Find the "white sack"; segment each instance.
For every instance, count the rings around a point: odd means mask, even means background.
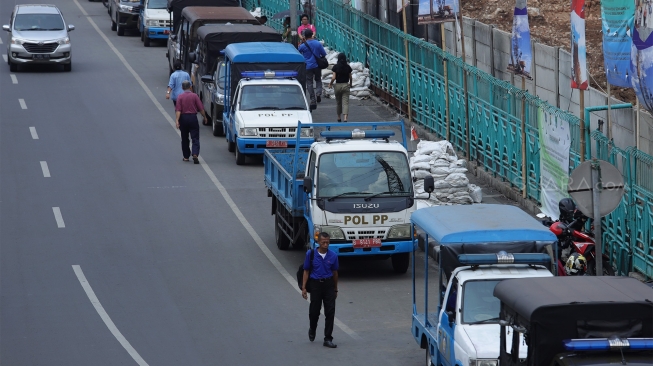
[[[432,160],[431,156],[427,155],[416,155],[410,158],[410,164],[412,167],[412,164],[420,162],[429,162]]]
[[[446,177],[444,181],[453,187],[467,187],[469,183],[469,181],[467,177],[466,177],[464,173],[452,173]]]
[[[470,197],[471,197],[474,203],[481,203],[482,201],[482,189],[474,184],[470,184],[468,187]]]
[[[419,179],[424,179],[425,177],[430,175],[430,172],[426,170],[416,170],[412,172],[413,177]]]

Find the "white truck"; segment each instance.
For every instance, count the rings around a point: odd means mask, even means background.
[[[412,243],[409,219],[416,206],[406,147],[406,141],[403,122],[317,123],[309,124],[315,129],[327,129],[320,133],[321,140],[313,143],[308,149],[294,149],[266,150],[264,157],[265,183],[272,201],[272,213],[275,217],[275,237],[278,248],[284,250],[291,246],[297,248],[314,247],[320,231],[330,234],[330,249],[340,256],[372,256],[380,259],[391,258],[393,268],[396,273],[405,273],[408,269]],[[400,128],[402,141],[391,141],[390,137],[394,135],[392,128]],[[425,181],[425,190],[433,190],[433,178],[429,175]],[[301,129],[304,124],[300,123],[296,127]]]
[[[164,40],[168,39],[170,32],[171,25],[170,16],[167,10],[167,0],[141,0],[141,5],[139,17],[139,30],[141,33],[141,40],[145,47],[150,47],[150,41],[159,39]]]
[[[413,315],[411,333],[421,348],[426,349],[426,364],[449,366],[498,366],[500,351],[499,323],[500,301],[493,296],[494,286],[504,279],[537,277],[551,277],[555,269],[554,252],[556,237],[538,221],[516,207],[508,205],[477,204],[477,205],[439,206],[420,209],[412,214],[413,232],[423,232],[426,238],[424,242],[427,248],[430,242],[437,247],[439,276],[436,281],[436,296],[429,297],[429,290],[435,286],[429,286],[429,255],[424,255],[424,292],[418,295],[416,263],[413,268]],[[435,312],[429,311],[429,298],[438,299]],[[520,357],[526,358],[527,346],[520,349]],[[426,252],[433,252],[429,247]]]
[[[277,148],[292,148],[298,140],[301,147],[309,147],[313,141],[313,130],[310,126],[312,118],[305,92],[306,71],[304,58],[291,44],[278,42],[247,42],[230,44],[224,50],[226,66],[224,96],[223,129],[230,152],[235,152],[236,164],[241,165],[245,164],[247,156],[263,154],[266,149]],[[298,121],[308,125],[298,130]]]

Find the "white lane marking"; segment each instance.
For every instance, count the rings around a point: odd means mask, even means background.
[[[279,272],[299,294],[301,292],[297,285],[296,279],[281,264],[267,247],[237,206],[227,191],[200,155],[199,158],[201,165],[209,177],[221,194],[235,215],[260,249]],[[174,121],[155,97],[152,92],[142,80],[120,52],[99,28],[94,21],[79,4],[78,0],[73,0],[96,31],[104,40],[139,84],[176,133],[177,135],[181,136]],[[344,332],[353,338],[359,340],[363,339],[358,334],[337,318],[336,317],[334,323]]]
[[[30,132],[33,139],[39,139],[38,135],[36,131],[35,127],[29,127]]]
[[[27,109],[27,107],[24,99],[19,99],[19,102],[22,109]]]
[[[10,78],[11,78],[13,84],[18,84],[17,78],[15,74],[10,74]]]
[[[7,55],[4,55],[3,53],[2,57],[4,62],[7,62],[8,60]]]
[[[40,161],[41,169],[42,167],[43,176],[46,177],[51,177],[49,169],[46,161]]]
[[[0,38],[0,44],[3,44],[2,38]]]
[[[112,334],[119,342],[136,362],[139,366],[148,366],[146,362],[131,345],[117,328],[95,294],[92,288],[88,282],[80,266],[78,265],[72,265],[74,271],[81,285],[93,306]]]
[[[62,216],[61,211],[59,207],[52,207],[53,211],[57,225],[58,228],[65,228],[65,224]]]

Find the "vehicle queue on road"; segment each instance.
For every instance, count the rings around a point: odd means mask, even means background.
[[[203,101],[210,100],[214,134],[226,134],[230,153],[235,151],[237,165],[245,162],[244,152],[265,153],[265,181],[273,201],[277,247],[287,249],[289,245],[315,248],[314,235],[326,230],[337,240],[338,255],[392,255],[395,272],[405,272],[409,263],[405,251],[381,253],[397,240],[408,240],[412,254],[413,300],[411,333],[420,347],[426,350],[426,364],[447,366],[552,365],[605,365],[616,357],[622,364],[645,365],[653,361],[653,290],[633,279],[584,277],[556,278],[557,238],[537,221],[515,207],[496,205],[442,206],[407,211],[409,215],[392,215],[385,211],[403,211],[415,204],[410,173],[401,168],[408,158],[405,148],[399,150],[399,161],[381,146],[389,143],[381,122],[364,130],[348,128],[344,131],[325,131],[314,137],[302,77],[306,70],[290,46],[277,42],[230,44],[253,40],[247,37],[218,45],[226,51],[211,49],[208,24],[212,24],[209,8],[185,10],[185,6],[204,5],[206,0],[168,0],[167,8],[174,18],[169,24],[167,57],[170,63],[178,59],[190,72],[192,63],[201,64],[195,79],[210,87],[195,88]],[[146,10],[161,7],[153,0],[143,0],[140,8],[112,0],[108,6],[112,29],[121,35],[131,27],[140,31],[145,45],[162,34],[154,27],[163,23]],[[428,311],[428,254],[425,258],[424,310],[418,312],[415,252],[418,248],[418,231],[424,234],[424,250],[429,251],[429,237],[435,241],[439,273],[437,289],[436,314]],[[290,117],[301,122],[294,127],[274,125],[286,117],[278,104],[294,102],[291,111],[308,111],[306,115]],[[221,99],[224,107],[221,127],[215,127],[220,115],[215,102]],[[300,146],[301,138],[322,141]],[[433,182],[425,182],[425,191],[432,190]],[[323,212],[314,217],[306,214],[319,209]],[[230,22],[222,16],[216,24]],[[288,92],[288,87],[298,89],[300,93]],[[385,188],[373,191],[375,183]],[[318,216],[327,220],[316,225]],[[299,217],[291,213],[305,209]],[[228,0],[222,6],[234,6]],[[251,24],[243,27],[267,27]],[[216,28],[218,34],[229,33]],[[252,32],[268,36],[269,32]]]

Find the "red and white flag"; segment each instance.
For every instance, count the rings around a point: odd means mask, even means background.
[[[411,135],[410,141],[414,141],[419,139],[418,136],[418,135],[414,126],[412,126],[411,129],[410,133]]]

